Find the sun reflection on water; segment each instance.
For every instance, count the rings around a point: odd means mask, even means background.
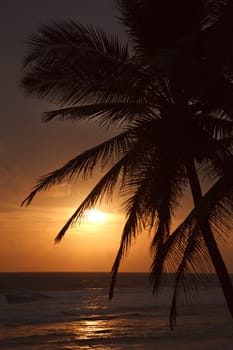
[[[96,338],[109,338],[111,333],[111,328],[106,326],[108,325],[107,324],[105,320],[84,320],[80,321],[74,325],[75,329],[75,338],[79,340],[83,339],[84,340]]]

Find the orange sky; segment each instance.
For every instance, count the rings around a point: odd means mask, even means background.
[[[90,186],[86,188],[84,184],[66,185],[58,186],[52,190],[38,195],[28,208],[20,208],[19,203],[31,187],[25,180],[25,174],[15,171],[14,177],[5,175],[5,189],[2,194],[4,201],[1,212],[1,235],[0,260],[1,271],[110,271],[119,245],[124,219],[124,214],[116,201],[111,205],[104,204],[99,208],[105,215],[104,220],[97,222],[90,222],[86,221],[71,228],[59,245],[54,245],[54,239],[56,234],[83,198]],[[151,263],[149,251],[150,240],[148,234],[144,233],[139,235],[137,242],[132,247],[127,257],[121,266],[121,271],[148,271]],[[233,273],[231,252],[233,251],[232,241],[227,244],[224,253],[228,267]]]
[[[54,237],[58,231],[75,209],[87,192],[88,186],[84,184],[78,184],[70,186],[62,185],[44,194],[38,195],[29,208],[21,208],[20,203],[30,191],[36,179],[41,175],[59,167],[86,148],[100,141],[106,136],[104,132],[96,133],[96,127],[91,125],[64,123],[58,123],[42,124],[40,120],[43,111],[50,109],[45,103],[24,97],[18,83],[25,47],[23,43],[26,37],[43,23],[49,20],[66,19],[74,19],[84,23],[89,23],[102,26],[108,31],[114,32],[119,30],[113,15],[113,5],[111,0],[98,0],[98,6],[93,10],[93,0],[81,0],[77,1],[67,0],[43,0],[36,2],[28,0],[13,1],[9,0],[2,5],[0,22],[1,50],[0,62],[2,91],[0,141],[0,232],[0,271],[110,271],[119,243],[124,220],[124,215],[117,203],[105,205],[101,208],[106,214],[106,220],[99,223],[86,223],[79,227],[72,228],[59,245],[54,245]],[[139,235],[137,243],[133,247],[121,267],[121,271],[148,271],[150,264],[148,235]],[[233,238],[226,246],[224,254],[228,266],[233,273]]]
[[[60,186],[53,190],[40,196],[27,208],[19,208],[19,201],[22,194],[19,182],[15,189],[19,185],[19,193],[13,196],[13,201],[4,204],[5,212],[2,217],[1,222],[1,229],[4,233],[1,244],[0,265],[2,271],[110,271],[115,256],[119,245],[124,218],[120,210],[110,206],[104,205],[100,208],[105,215],[103,220],[98,222],[89,221],[85,221],[80,225],[78,224],[70,229],[60,244],[56,245],[54,243],[55,236],[58,231],[75,209],[74,202],[77,204],[79,198],[84,196],[78,194],[78,186],[72,192],[68,185]],[[140,238],[136,245],[132,247],[132,251],[122,266],[122,271],[148,271],[150,262],[148,252],[148,244],[144,243],[149,240],[146,235]],[[85,192],[85,187],[82,185],[82,192]],[[21,182],[19,176],[17,181]],[[18,202],[14,203],[16,197]]]

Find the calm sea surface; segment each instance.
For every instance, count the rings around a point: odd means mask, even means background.
[[[183,301],[178,307],[177,325],[174,331],[170,332],[168,318],[172,292],[171,284],[167,281],[159,295],[152,296],[148,274],[138,273],[125,273],[119,274],[113,300],[108,301],[108,289],[110,281],[110,274],[106,273],[0,273],[0,349],[9,350],[34,350],[115,349],[161,349],[218,350],[233,350],[233,323],[226,308],[222,294],[215,279],[210,277],[205,283],[200,285],[199,293],[194,294],[192,299],[188,303]]]

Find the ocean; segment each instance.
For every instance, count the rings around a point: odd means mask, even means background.
[[[211,276],[205,283],[200,285],[199,292],[195,293],[189,301],[182,300],[177,308],[178,312],[175,329],[171,331],[169,327],[169,310],[172,290],[171,285],[166,284],[159,295],[152,295],[148,273],[120,273],[117,282],[113,299],[109,302],[108,291],[111,277],[109,273],[0,273],[0,349],[9,350],[67,350],[86,349],[122,350],[141,349],[150,350],[155,349],[172,350],[233,350],[233,322],[227,309],[221,291],[215,278]]]

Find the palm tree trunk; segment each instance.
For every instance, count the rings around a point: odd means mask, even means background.
[[[229,275],[222,257],[213,234],[208,221],[203,217],[202,226],[202,232],[204,241],[206,245],[212,261],[214,267],[217,275],[229,310],[233,319],[233,286]],[[194,163],[194,161],[190,161],[186,163],[186,167],[192,193],[194,204],[196,206],[202,198],[202,193],[199,180],[197,174]]]

